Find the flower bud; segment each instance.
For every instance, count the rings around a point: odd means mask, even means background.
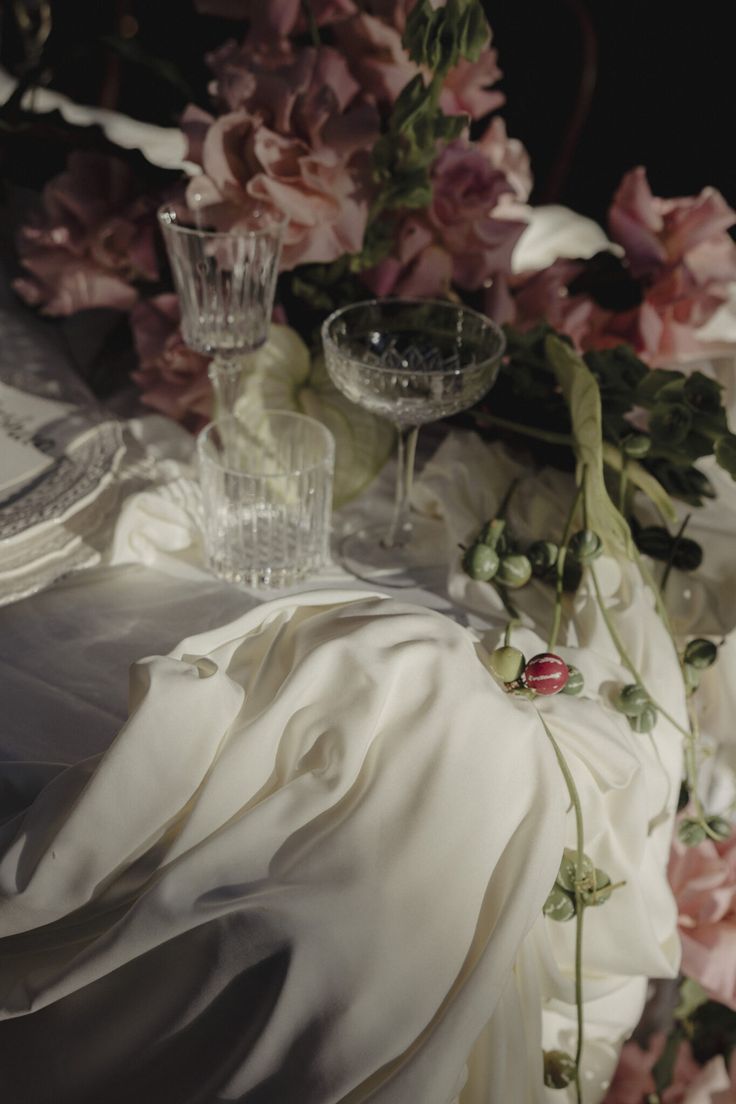
[[[574,918],[577,913],[574,896],[555,883],[543,906],[543,914],[550,919],[559,922],[566,922]]]
[[[730,821],[723,817],[714,815],[706,818],[706,822],[712,836],[716,837],[718,841],[724,841],[730,838],[733,831],[733,827]]]
[[[620,442],[621,448],[625,455],[634,459],[641,459],[649,453],[651,446],[651,440],[647,435],[636,433],[632,433],[626,435]]]
[[[565,1088],[574,1081],[576,1074],[576,1065],[574,1059],[564,1051],[559,1050],[543,1051],[544,1083],[546,1087],[557,1089]]]
[[[702,638],[695,638],[688,643],[685,649],[684,656],[685,663],[697,669],[702,670],[711,666],[715,661],[717,657],[717,646],[709,640]]]
[[[512,646],[506,645],[494,650],[489,657],[488,665],[495,676],[505,683],[515,682],[521,675],[524,669],[524,656],[520,650]]]
[[[700,821],[693,818],[686,818],[678,824],[677,833],[678,839],[687,846],[697,846],[705,840],[707,835],[705,825]]]
[[[550,541],[535,541],[527,550],[526,554],[531,564],[534,575],[543,575],[556,565],[559,551],[557,544]]]
[[[568,664],[568,680],[561,692],[571,696],[577,696],[581,694],[584,688],[584,678],[581,672],[574,666]]]
[[[488,581],[496,575],[499,565],[499,557],[495,550],[484,543],[477,542],[467,550],[463,559],[463,570],[473,579],[479,581]]]
[[[580,563],[585,564],[594,561],[602,553],[602,544],[599,535],[590,529],[584,529],[575,533],[570,539],[568,546],[568,553]]]
[[[522,554],[505,555],[501,560],[496,576],[498,583],[511,589],[517,589],[523,586],[529,581],[532,572],[531,565],[527,557]]]
[[[615,703],[618,709],[630,717],[639,715],[651,704],[650,699],[644,687],[639,684],[628,684],[622,688]]]

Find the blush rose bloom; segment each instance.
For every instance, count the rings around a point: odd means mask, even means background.
[[[220,95],[235,108],[217,119],[196,108],[188,108],[181,125],[189,140],[189,157],[202,166],[202,174],[191,181],[186,195],[190,206],[211,207],[220,227],[237,225],[239,211],[256,201],[272,203],[288,216],[281,266],[285,271],[303,263],[333,261],[344,254],[358,252],[362,246],[371,192],[371,149],[378,135],[378,117],[371,105],[352,102],[357,87],[345,68],[344,62],[336,52],[326,47],[251,61],[247,55],[218,56],[216,70],[222,79],[225,64],[230,67],[228,81]],[[242,71],[236,81],[233,65]]]
[[[141,390],[142,402],[183,425],[192,432],[198,432],[212,417],[212,395],[208,372],[209,359],[185,346],[179,327],[180,316],[178,300],[174,294],[162,294],[150,300],[138,302],[131,314],[131,324],[140,367],[132,373],[132,378]]]
[[[668,871],[669,880],[678,905],[678,925],[683,951],[682,970],[685,975],[694,978],[713,999],[736,1011],[736,833],[724,842],[705,841],[698,846],[686,847],[675,838],[672,847]]]
[[[566,284],[583,269],[583,263],[556,262],[546,272],[527,275],[515,281],[518,323],[532,322],[544,318],[571,336],[581,351],[610,347],[625,342],[631,345],[642,359],[654,367],[677,364],[729,351],[729,346],[703,340],[698,332],[728,300],[730,286],[736,279],[736,246],[726,231],[736,222],[736,215],[717,191],[708,187],[696,197],[662,199],[652,195],[644,169],[636,168],[625,176],[615,196],[609,214],[611,235],[624,250],[624,262],[641,289],[642,302],[631,310],[615,311],[599,307],[589,296],[569,296]]]
[[[106,307],[129,310],[138,299],[137,282],[156,280],[158,273],[155,245],[155,202],[142,195],[127,164],[113,157],[89,152],[75,152],[70,155],[65,171],[48,183],[43,192],[41,214],[19,230],[18,251],[25,274],[14,281],[14,289],[25,301],[49,315],[68,315],[87,308]]]
[[[452,283],[469,290],[479,289],[499,274],[510,272],[512,252],[526,225],[525,220],[503,212],[504,200],[514,198],[514,190],[502,169],[496,167],[486,148],[460,138],[441,151],[432,168],[433,200],[426,212],[406,215],[400,227],[394,254],[362,277],[374,293],[427,297],[445,297]]]

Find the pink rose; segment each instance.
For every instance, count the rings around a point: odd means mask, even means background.
[[[179,305],[176,295],[164,294],[149,300],[138,302],[131,314],[131,323],[140,366],[131,376],[140,388],[142,402],[180,423],[193,432],[198,432],[212,417],[212,395],[208,372],[209,358],[190,349],[184,344],[179,327]]]
[[[695,979],[713,999],[736,1010],[736,833],[724,842],[705,841],[696,847],[686,847],[675,838],[671,850],[668,875],[678,908],[678,925],[682,946],[682,969],[684,974]]]
[[[494,210],[503,196],[511,192],[511,187],[504,173],[495,167],[482,150],[461,139],[449,144],[439,155],[432,168],[433,199],[427,215],[440,242],[453,258],[453,278],[459,286],[469,289],[479,288],[496,273],[510,271],[512,251],[526,224],[520,221],[494,217]]]
[[[196,108],[186,110],[181,126],[189,140],[189,156],[202,166],[202,174],[191,181],[187,193],[189,206],[210,207],[215,220],[223,229],[237,224],[239,210],[256,200],[273,203],[288,216],[281,265],[284,271],[308,262],[327,263],[362,248],[372,184],[370,151],[378,135],[378,118],[374,108],[355,97],[358,87],[338,52],[328,47],[266,51],[241,50],[229,44],[212,59],[220,98],[234,109],[216,119]]]
[[[500,116],[496,116],[474,145],[484,153],[492,167],[502,172],[508,182],[514,199],[521,203],[526,203],[532,190],[533,182],[529,154],[521,141],[508,136],[504,120]]]
[[[70,155],[66,170],[47,184],[42,195],[42,211],[34,221],[21,228],[18,238],[19,255],[26,274],[14,282],[15,290],[28,302],[50,315],[67,315],[86,308],[107,307],[129,310],[138,298],[135,282],[157,279],[158,273],[155,246],[155,205],[152,199],[142,195],[127,165],[116,158],[87,152],[75,152]]]

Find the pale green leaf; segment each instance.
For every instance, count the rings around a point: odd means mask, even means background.
[[[299,335],[288,326],[272,325],[269,342],[255,355],[253,369],[244,384],[243,395],[238,404],[238,413],[251,415],[261,409],[284,409],[304,413],[323,423],[334,435],[336,446],[335,477],[333,495],[334,506],[338,507],[357,495],[375,478],[391,454],[394,442],[394,430],[390,424],[347,400],[332,383],[327,374],[322,356],[311,362],[307,347]]]
[[[639,463],[629,458],[626,464],[627,480],[639,489],[653,504],[663,520],[667,523],[675,523],[679,518],[671,498],[661,483]],[[603,460],[606,465],[617,472],[622,472],[622,456],[620,450],[608,442],[603,442]]]
[[[575,450],[578,464],[577,477],[579,484],[585,472],[585,499],[587,515],[587,526],[597,532],[608,551],[633,555],[633,543],[628,525],[609,497],[603,477],[603,448],[600,392],[596,380],[580,356],[565,342],[550,334],[545,340],[545,350],[549,362],[554,371],[570,412]]]

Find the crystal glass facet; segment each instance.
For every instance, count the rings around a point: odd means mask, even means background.
[[[199,476],[202,493],[205,548],[209,566],[219,577],[254,587],[286,587],[319,569],[329,559],[329,539],[334,461],[334,439],[327,429],[312,418],[291,412],[267,411],[248,421],[231,415],[208,425],[198,437]]]
[[[327,370],[334,383],[350,400],[394,422],[399,440],[398,470],[394,512],[388,531],[364,530],[348,538],[342,547],[345,564],[359,577],[392,585],[409,585],[405,570],[410,561],[411,524],[409,506],[418,428],[423,424],[449,416],[475,404],[495,382],[506,343],[503,333],[493,321],[469,308],[444,301],[390,299],[361,302],[338,310],[323,323],[322,332]]]
[[[220,231],[204,222],[206,212],[194,212],[172,205],[161,207],[158,214],[180,304],[182,334],[188,346],[214,358],[209,371],[215,393],[215,415],[231,413],[238,396],[244,357],[264,344],[268,336],[286,217],[268,205],[253,205],[238,212],[238,222],[228,231]]]

